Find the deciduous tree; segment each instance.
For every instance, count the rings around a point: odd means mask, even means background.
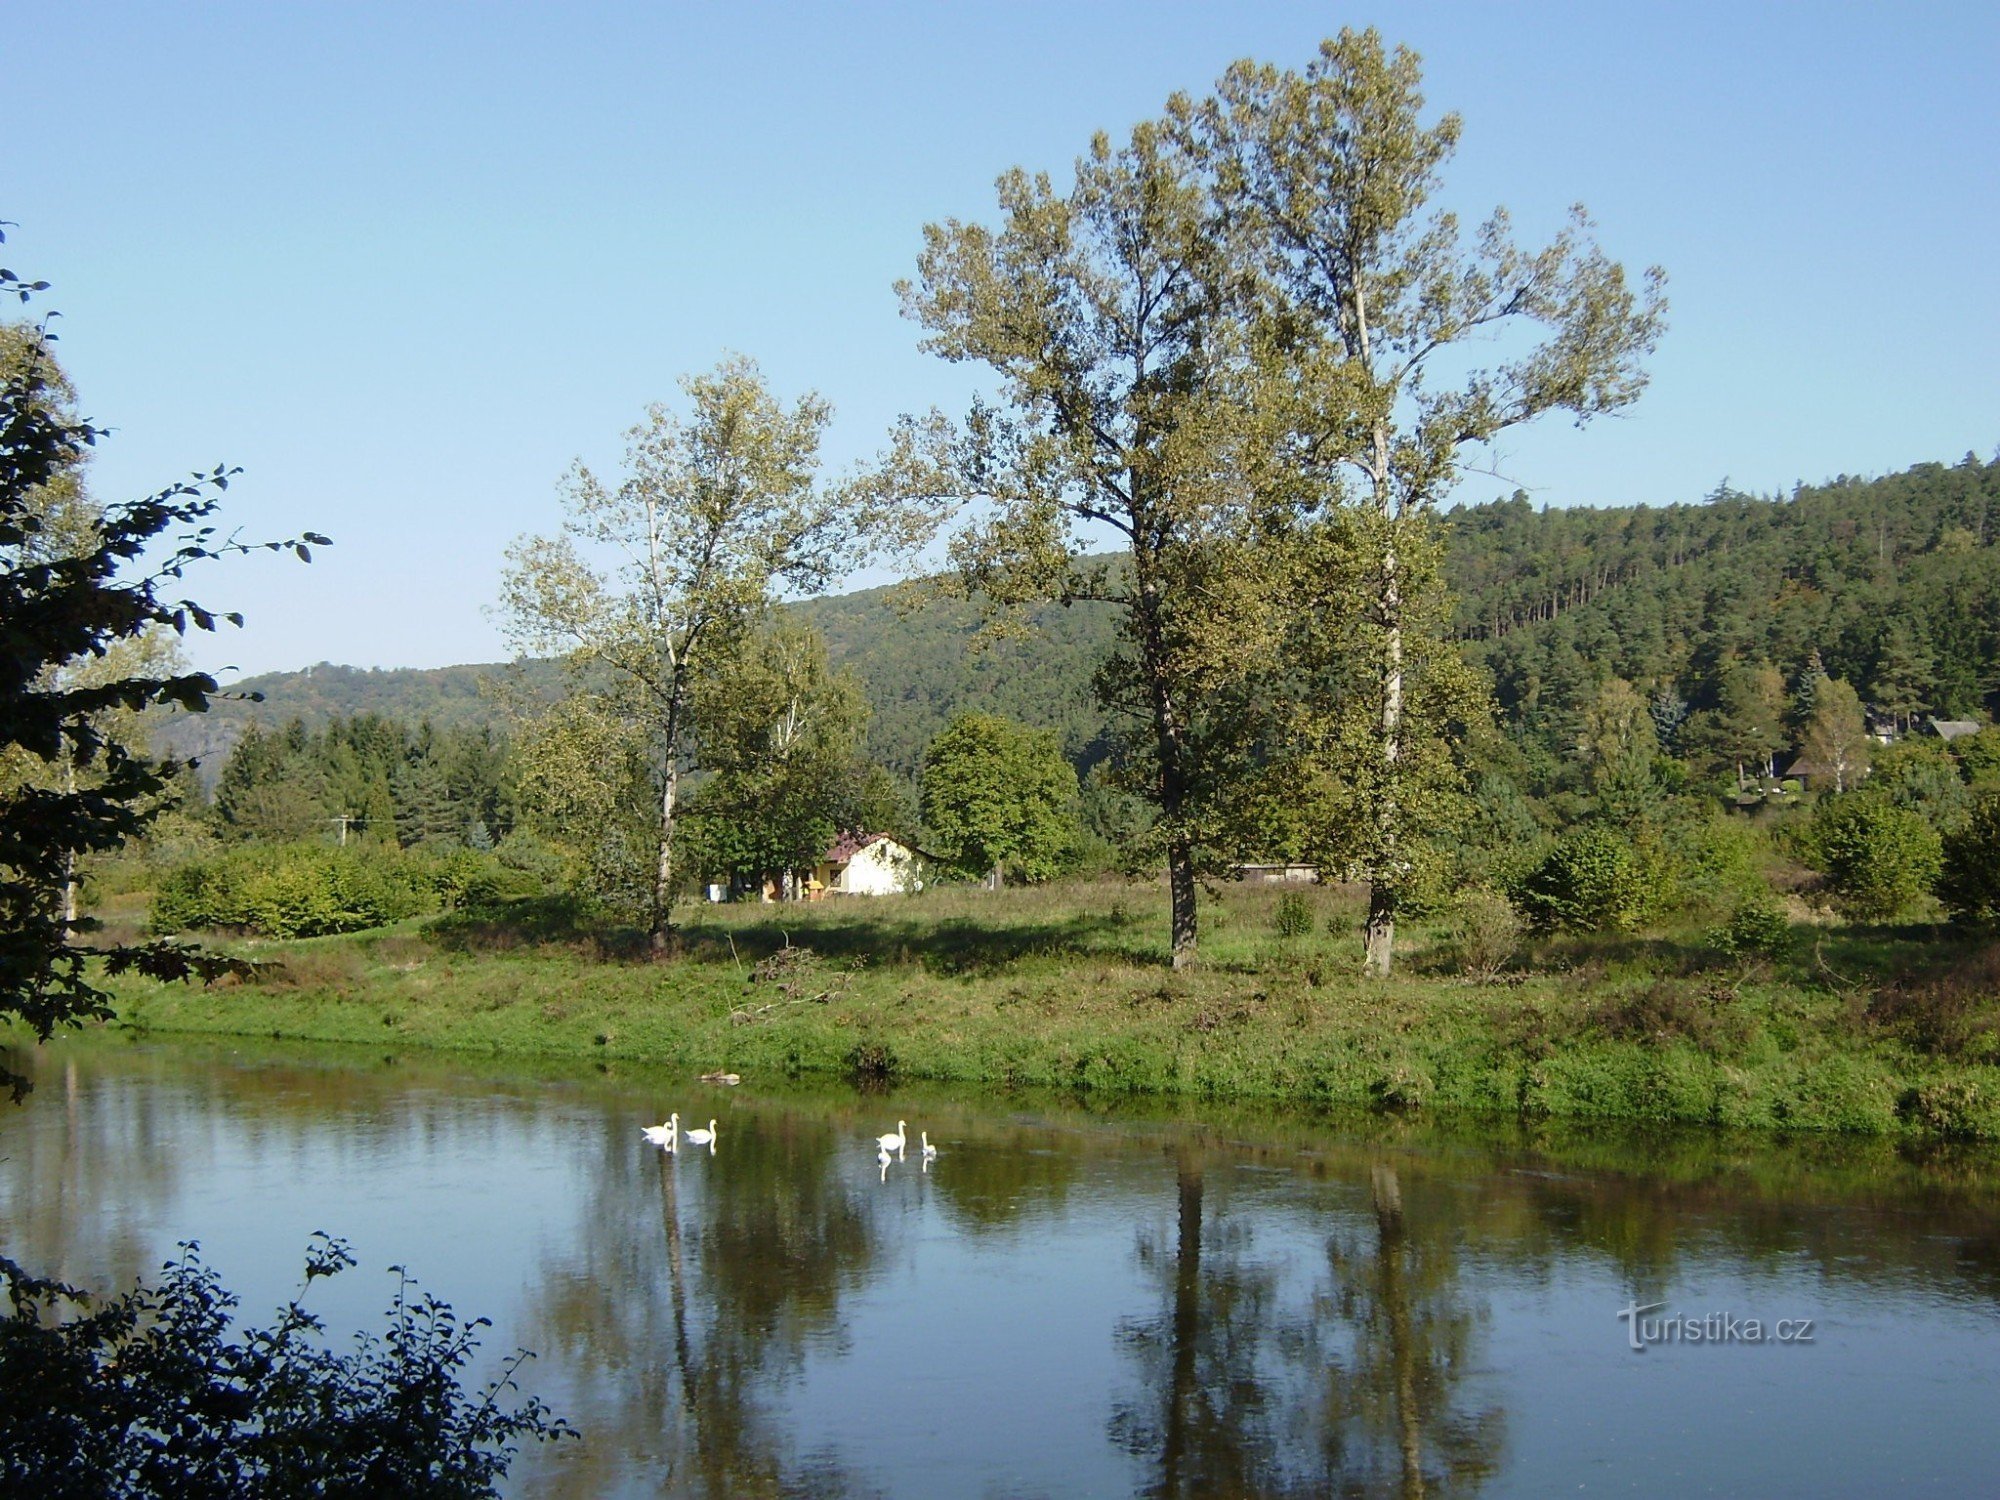
[[[905,313],[930,331],[925,347],[951,360],[989,365],[1003,377],[1006,411],[976,410],[970,425],[968,485],[991,505],[982,523],[957,539],[953,554],[965,587],[1004,611],[1042,600],[1109,602],[1118,610],[1122,647],[1099,675],[1099,694],[1122,718],[1125,780],[1151,804],[1156,819],[1146,838],[1168,867],[1173,965],[1191,964],[1197,947],[1197,880],[1210,775],[1204,705],[1258,653],[1259,618],[1271,595],[1253,554],[1238,544],[1252,493],[1243,480],[1236,328],[1222,292],[1230,268],[1215,199],[1175,133],[1160,122],[1143,122],[1121,146],[1100,134],[1076,164],[1073,184],[1060,193],[1047,176],[1012,169],[998,180],[999,227],[950,220],[927,227],[917,278],[900,286]],[[1109,541],[1120,555],[1114,565],[1099,556]]]
[[[991,714],[966,714],[953,721],[929,746],[925,758],[921,805],[926,826],[940,851],[968,870],[989,872],[997,885],[1010,870],[1019,878],[1035,882],[1053,877],[1073,858],[1080,842],[1079,791],[1075,770],[1061,754],[1055,736]]]
[[[872,556],[909,547],[927,537],[946,489],[937,427],[906,420],[882,462],[831,484],[820,478],[820,444],[832,409],[812,393],[787,408],[772,395],[753,361],[733,356],[710,373],[684,378],[685,414],[657,405],[628,434],[625,475],[613,484],[579,463],[564,486],[565,521],[555,536],[522,538],[509,549],[503,611],[514,643],[525,652],[562,655],[575,688],[598,698],[596,713],[629,724],[650,768],[655,838],[649,922],[654,949],[664,949],[669,932],[681,783],[695,739],[693,684],[703,662],[778,594],[818,592]]]
[[[1372,975],[1389,972],[1400,889],[1411,865],[1405,847],[1442,808],[1405,792],[1412,737],[1406,714],[1413,595],[1404,560],[1427,545],[1434,512],[1461,475],[1465,449],[1554,410],[1584,422],[1632,403],[1646,384],[1641,363],[1662,328],[1661,273],[1649,270],[1638,287],[1596,245],[1582,210],[1541,250],[1518,247],[1506,211],[1497,209],[1468,246],[1455,217],[1430,206],[1461,129],[1455,114],[1424,125],[1418,56],[1403,47],[1389,53],[1376,31],[1348,31],[1324,43],[1317,58],[1298,72],[1242,61],[1227,72],[1213,102],[1176,108],[1193,151],[1209,164],[1237,232],[1232,242],[1257,274],[1231,282],[1249,289],[1268,393],[1282,393],[1282,445],[1298,478],[1318,484],[1322,506],[1356,505],[1370,517],[1368,617],[1374,630],[1372,685],[1365,701],[1343,709],[1372,723],[1369,840],[1361,867],[1371,886],[1365,964]],[[1502,341],[1496,363],[1464,373],[1473,345]]]

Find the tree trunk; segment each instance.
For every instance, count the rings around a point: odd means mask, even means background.
[[[678,771],[670,748],[662,792],[657,866],[649,947],[656,956],[666,951],[671,933],[671,908],[673,875],[673,841],[677,812],[676,806]]]
[[[1385,634],[1382,668],[1379,738],[1382,783],[1376,811],[1377,839],[1364,948],[1364,975],[1384,979],[1392,969],[1400,859],[1401,811],[1397,786],[1403,737],[1404,651],[1398,559],[1392,534],[1384,550],[1380,603]]]
[[[1190,968],[1195,961],[1197,945],[1197,894],[1194,847],[1181,828],[1189,797],[1186,728],[1172,690],[1159,587],[1147,574],[1143,556],[1134,558],[1140,569],[1137,601],[1143,669],[1151,699],[1156,752],[1159,759],[1158,807],[1168,830],[1168,866],[1171,906],[1170,926],[1172,966],[1176,971]]]
[[[1370,884],[1368,914],[1364,937],[1364,975],[1373,978],[1387,978],[1392,970],[1397,901],[1393,886],[1387,881],[1379,877]]]
[[[1197,889],[1193,848],[1184,841],[1175,841],[1169,848],[1169,877],[1171,908],[1172,967],[1177,971],[1192,968],[1197,953]]]
[[[76,852],[71,849],[64,852],[61,903],[61,915],[64,926],[64,942],[74,937],[78,914],[78,881]],[[64,793],[73,798],[77,790],[76,761],[75,752],[66,747],[63,753]]]

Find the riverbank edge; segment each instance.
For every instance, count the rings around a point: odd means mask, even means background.
[[[197,988],[117,980],[115,1025],[142,1033],[238,1036],[643,1065],[745,1075],[838,1076],[1111,1094],[1144,1094],[1375,1109],[1986,1141],[2000,1140],[2000,1070],[1847,1039],[1838,1022],[1839,1001],[1772,980],[1743,979],[1728,991],[1729,1024],[1611,1036],[1590,1021],[1605,1005],[1559,974],[1497,988],[1430,976],[1380,982],[1221,971],[1182,976],[1113,961],[1044,961],[989,973],[937,974],[916,965],[872,967],[803,962],[790,970],[683,958],[658,964],[608,962],[556,948],[454,953],[406,930],[263,946],[256,956],[272,965],[258,981]]]

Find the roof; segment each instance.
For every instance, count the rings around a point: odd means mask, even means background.
[[[1956,721],[1939,719],[1933,716],[1929,720],[1929,727],[1938,737],[1947,741],[1977,733],[1982,727],[1977,721]]]
[[[857,831],[851,831],[840,835],[822,857],[823,862],[831,864],[845,863],[869,846],[878,841],[891,840],[891,836],[885,833],[865,833]]]

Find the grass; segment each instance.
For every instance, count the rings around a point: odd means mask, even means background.
[[[843,1074],[1125,1095],[1157,1094],[1415,1110],[2000,1140],[2000,947],[1925,929],[1798,928],[1779,957],[1729,958],[1694,933],[1537,941],[1486,981],[1469,978],[1442,924],[1409,930],[1396,979],[1364,983],[1355,973],[1362,908],[1351,892],[1311,890],[1312,931],[1279,937],[1279,890],[1227,886],[1204,903],[1200,967],[1178,975],[1166,966],[1166,894],[1156,885],[1107,881],[993,893],[952,887],[915,897],[788,906],[684,907],[676,954],[651,962],[636,935],[588,927],[555,903],[515,908],[504,920],[455,918],[337,938],[240,947],[270,965],[255,981],[193,990],[119,981],[121,1024],[147,1031],[250,1035],[648,1063],[758,1075]]]

